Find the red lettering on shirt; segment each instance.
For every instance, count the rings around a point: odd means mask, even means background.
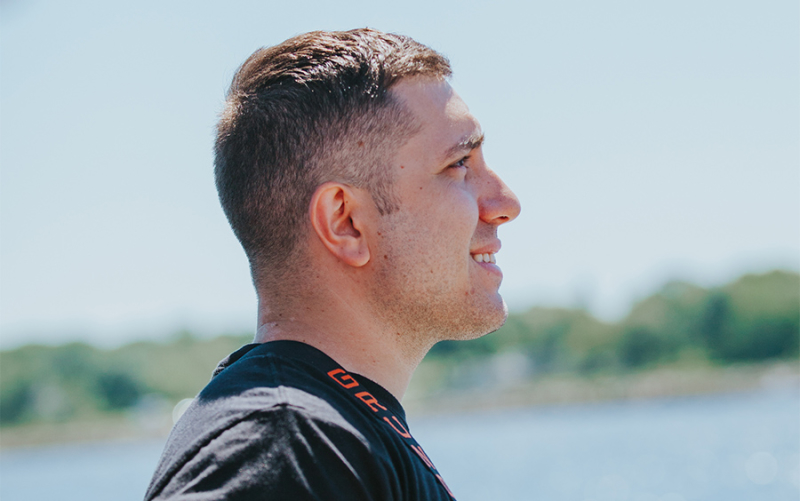
[[[421,447],[416,445],[410,444],[412,448],[428,467],[433,468],[431,469],[435,468],[432,462],[429,458],[424,452]]]
[[[364,391],[354,395],[357,397],[371,408],[375,412],[379,412],[379,409],[386,410],[388,409],[379,403],[375,397],[368,392]]]
[[[401,436],[405,438],[412,438],[410,434],[405,427],[404,427],[396,416],[393,415],[391,416],[400,428],[399,430],[391,421],[388,417],[384,416],[383,419]]]
[[[351,375],[347,374],[345,370],[340,368],[329,371],[328,374],[329,376],[336,381],[346,389],[352,388],[359,385],[359,384]],[[342,376],[338,376],[339,374],[343,374]]]
[[[435,474],[436,477],[440,482],[452,498],[456,498],[455,497],[444,480],[439,474]]]

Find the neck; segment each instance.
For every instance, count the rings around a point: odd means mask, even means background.
[[[366,307],[358,307],[359,303],[338,289],[335,294],[313,293],[302,295],[302,305],[294,304],[279,305],[277,301],[261,299],[259,303],[258,326],[254,342],[261,343],[278,340],[294,340],[313,346],[328,355],[349,372],[353,372],[369,378],[382,386],[399,400],[403,397],[414,371],[431,346],[417,346],[401,333],[380,324]]]

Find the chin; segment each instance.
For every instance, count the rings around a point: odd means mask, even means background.
[[[508,308],[506,303],[502,297],[499,297],[499,301],[500,303],[499,307],[496,311],[495,315],[496,321],[492,329],[485,333],[487,334],[493,332],[497,330],[504,325],[508,317]]]
[[[481,306],[477,306],[472,309],[469,315],[465,315],[463,324],[459,326],[450,338],[452,340],[469,340],[478,338],[496,331],[503,326],[507,319],[508,315],[508,308],[504,300],[498,295],[493,300],[487,301],[490,305],[485,303]]]

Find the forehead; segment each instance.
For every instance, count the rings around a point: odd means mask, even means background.
[[[417,157],[424,156],[416,159],[436,163],[452,162],[452,157],[462,155],[480,144],[482,136],[480,124],[470,113],[466,103],[459,97],[448,83],[444,81],[428,79],[406,79],[398,83],[392,90],[395,95],[412,113],[420,128],[401,150],[401,157],[403,152]]]

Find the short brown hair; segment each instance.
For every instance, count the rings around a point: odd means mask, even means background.
[[[408,138],[415,128],[411,115],[388,90],[402,78],[417,76],[447,78],[452,71],[445,57],[408,37],[366,29],[343,32],[312,32],[294,37],[276,46],[258,50],[245,61],[234,77],[218,127],[215,149],[215,178],[222,207],[249,260],[254,281],[279,275],[296,249],[312,194],[319,185],[328,181],[337,181],[368,189],[382,214],[395,209],[388,170],[388,157]]]

